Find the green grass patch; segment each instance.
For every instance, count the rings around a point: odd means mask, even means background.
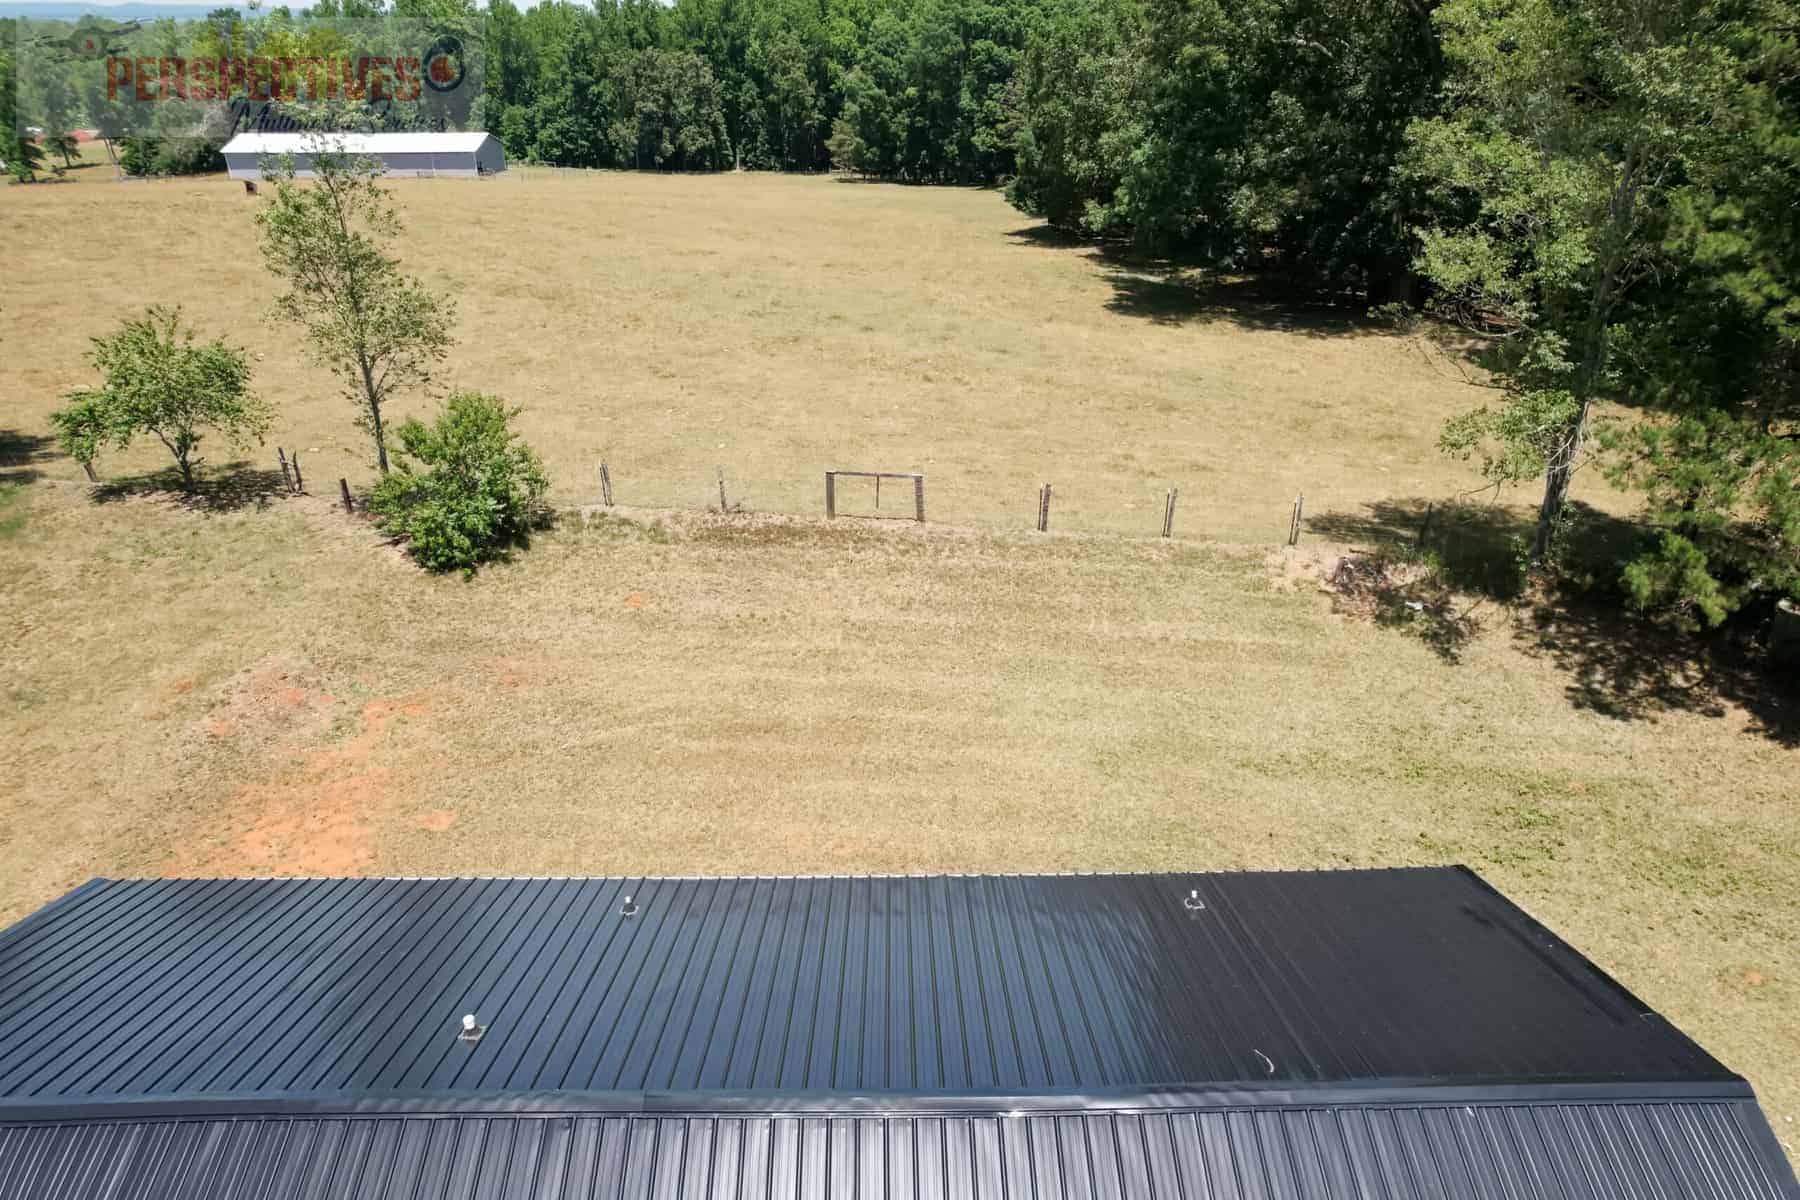
[[[20,484],[0,485],[0,538],[9,540],[17,537],[26,526],[28,515],[27,506],[23,498],[23,489]]]

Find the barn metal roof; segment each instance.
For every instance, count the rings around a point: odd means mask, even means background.
[[[388,154],[456,153],[472,154],[493,134],[478,131],[371,133],[343,132],[243,132],[233,137],[222,148],[222,154],[254,156],[315,153],[323,147],[336,153],[377,156]]]
[[[1468,870],[1454,868],[1297,873],[860,878],[96,880],[0,934],[0,1197],[437,1197],[745,1195],[1343,1197],[1800,1197],[1747,1084]],[[484,1028],[477,1042],[457,1037],[466,1012]]]
[[[1754,1103],[1744,1102],[1265,1108],[1016,1116],[600,1116],[320,1117],[71,1124],[0,1129],[0,1198],[7,1200],[160,1200],[167,1197],[378,1200],[578,1200],[637,1196],[662,1200],[827,1200],[1093,1200],[1110,1196],[1156,1200],[1435,1200],[1464,1197],[1497,1200],[1792,1200],[1794,1191]]]
[[[5,1102],[224,1094],[578,1090],[816,1090],[897,1091],[1139,1088],[1188,1082],[1531,1078],[1729,1080],[1726,1068],[1471,873],[1457,869],[1270,874],[917,878],[195,880],[100,882],[0,940],[0,1092]],[[458,1019],[472,1012],[488,1030],[478,1044],[457,1041]]]

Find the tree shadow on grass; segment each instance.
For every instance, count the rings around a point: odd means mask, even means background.
[[[1565,694],[1573,707],[1622,720],[1643,720],[1677,710],[1721,718],[1732,704],[1750,714],[1754,730],[1784,745],[1800,745],[1800,691],[1791,675],[1773,667],[1757,640],[1757,622],[1748,619],[1701,635],[1671,630],[1625,611],[1614,590],[1618,565],[1651,536],[1639,524],[1573,501],[1562,585],[1552,590],[1527,594],[1519,549],[1532,532],[1533,514],[1495,505],[1408,499],[1373,502],[1356,511],[1319,513],[1306,520],[1307,531],[1380,554],[1428,555],[1454,591],[1517,606],[1513,638],[1526,655],[1552,663],[1566,679]],[[1458,661],[1461,647],[1454,624],[1426,621],[1422,626],[1394,605],[1374,609],[1378,624],[1407,624],[1448,661]]]
[[[1113,269],[1104,273],[1115,292],[1107,307],[1110,311],[1168,326],[1224,321],[1248,330],[1296,333],[1313,337],[1352,336],[1390,332],[1390,326],[1366,315],[1366,302],[1358,297],[1336,297],[1293,289],[1275,280],[1255,278],[1222,279],[1173,268],[1158,270]]]
[[[58,453],[53,438],[12,429],[0,429],[0,486],[30,483],[41,477],[42,473],[30,464],[46,461],[56,457]]]
[[[1370,502],[1353,511],[1330,511],[1309,515],[1303,524],[1309,533],[1376,552],[1401,550],[1414,555],[1433,557],[1445,580],[1456,590],[1506,602],[1519,596],[1524,583],[1518,560],[1517,541],[1530,533],[1529,522],[1516,512],[1497,505],[1409,498]]]
[[[1670,711],[1722,718],[1732,704],[1749,714],[1751,730],[1787,747],[1800,746],[1800,688],[1793,675],[1772,665],[1750,629],[1729,626],[1703,635],[1684,634],[1623,616],[1617,607],[1586,596],[1561,595],[1533,604],[1514,636],[1526,653],[1553,663],[1569,679],[1564,691],[1573,707],[1621,720],[1645,720]]]
[[[171,467],[150,473],[110,480],[94,487],[90,494],[94,503],[107,504],[145,496],[157,497],[191,510],[212,513],[234,512],[249,508],[262,510],[291,496],[280,471],[256,467],[246,462],[239,461],[201,470],[193,492],[184,490],[178,469]]]
[[[1328,337],[1390,332],[1391,325],[1367,315],[1367,298],[1351,294],[1329,294],[1288,284],[1276,276],[1220,276],[1191,261],[1143,256],[1118,243],[1095,242],[1044,223],[1008,231],[1007,236],[1019,244],[1082,251],[1114,291],[1106,306],[1109,311],[1167,326],[1224,321],[1248,329]]]

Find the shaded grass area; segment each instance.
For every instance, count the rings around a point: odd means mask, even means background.
[[[57,456],[54,439],[47,434],[37,434],[9,428],[0,428],[0,485],[16,485],[29,483],[41,477],[42,473],[38,465],[46,462]]]
[[[1106,307],[1113,313],[1167,326],[1224,323],[1246,330],[1323,337],[1362,335],[1392,337],[1391,323],[1369,315],[1367,298],[1354,294],[1330,295],[1268,276],[1225,276],[1191,263],[1140,254],[1126,245],[1080,238],[1041,222],[1007,231],[1007,237],[1020,244],[1070,251],[1090,261],[1113,290]]]
[[[107,479],[90,490],[95,503],[109,504],[142,497],[158,497],[192,510],[218,513],[231,512],[248,507],[263,508],[289,497],[288,487],[279,470],[257,468],[243,460],[214,467],[209,465],[200,469],[192,491],[185,487],[178,469],[172,466],[161,470]]]
[[[1800,746],[1800,680],[1771,662],[1757,613],[1702,635],[1667,629],[1625,611],[1614,587],[1615,564],[1628,558],[1646,535],[1633,523],[1583,504],[1573,504],[1562,578],[1548,591],[1526,594],[1522,553],[1531,531],[1530,515],[1498,505],[1436,502],[1416,499],[1373,502],[1355,510],[1320,513],[1306,521],[1309,532],[1384,556],[1432,566],[1446,605],[1468,606],[1471,598],[1521,606],[1505,625],[1521,653],[1550,662],[1566,682],[1565,695],[1572,706],[1617,720],[1644,720],[1675,710],[1718,719],[1733,711],[1748,715],[1750,728],[1785,746]],[[1471,629],[1441,620],[1425,619],[1391,600],[1376,613],[1378,621],[1414,631],[1449,661],[1457,661]]]
[[[96,506],[81,487],[34,487],[31,534],[59,547],[54,557],[0,540],[7,690],[0,712],[0,913],[12,918],[94,873],[677,873],[1249,868],[1469,862],[1759,1085],[1781,1130],[1800,1107],[1800,816],[1793,795],[1797,751],[1755,733],[1756,716],[1726,702],[1723,718],[1678,705],[1626,721],[1569,702],[1577,676],[1522,629],[1488,628],[1451,665],[1419,642],[1332,616],[1315,590],[1276,587],[1258,556],[1174,541],[994,534],[878,523],[618,511],[562,521],[521,558],[466,581],[429,578],[322,497],[209,511],[139,495]]]

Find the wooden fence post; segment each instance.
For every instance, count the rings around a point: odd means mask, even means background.
[[[913,483],[916,522],[922,523],[925,521],[924,479],[923,474],[913,474]]]
[[[723,514],[728,511],[728,506],[725,481],[722,465],[716,468],[718,481],[720,510]]]
[[[1167,492],[1162,534],[1163,538],[1171,538],[1178,489],[1172,487]]]
[[[297,494],[304,494],[304,486],[301,472],[299,454],[297,450],[290,456],[290,463],[294,477],[294,489]]]
[[[1037,531],[1047,533],[1052,492],[1051,485],[1046,481],[1040,488]]]
[[[284,488],[291,494],[294,490],[293,480],[291,475],[287,458],[282,449],[278,446],[277,451],[279,464],[284,483]]]
[[[608,464],[603,459],[599,465],[598,471],[601,487],[603,504],[608,507],[613,506],[613,495]]]
[[[1297,494],[1293,509],[1288,544],[1290,546],[1297,546],[1302,527],[1303,513],[1303,494]]]
[[[835,471],[825,471],[825,498],[826,514],[828,518],[835,518]]]
[[[352,496],[346,479],[340,476],[340,487],[343,505],[347,514],[354,514],[354,506]]]

